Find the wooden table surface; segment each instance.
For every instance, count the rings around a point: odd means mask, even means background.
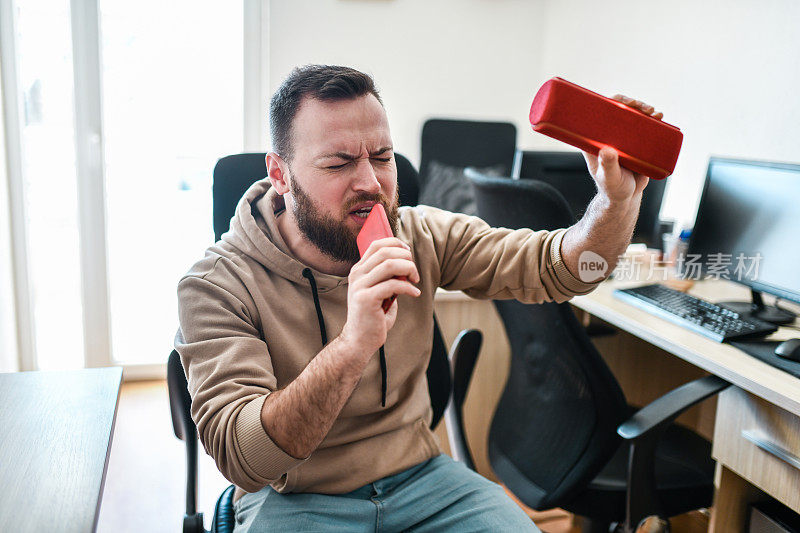
[[[52,372],[27,372],[0,374],[0,531],[17,532],[67,531],[83,532],[95,530],[113,432],[122,374],[121,367]]]
[[[800,379],[755,358],[729,344],[716,342],[690,330],[635,307],[614,297],[614,289],[639,285],[643,283],[607,280],[589,295],[573,298],[572,304],[650,343],[732,383],[774,404],[800,416]],[[749,288],[724,280],[707,280],[695,284],[688,292],[693,295],[712,302],[730,300],[749,301]],[[798,330],[783,327],[765,339],[781,341],[798,336]],[[797,309],[792,303],[782,303],[787,307]],[[800,320],[796,320],[793,327],[800,327]]]

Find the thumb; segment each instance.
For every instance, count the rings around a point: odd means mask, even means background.
[[[606,146],[601,149],[598,155],[600,163],[603,168],[604,172],[608,172],[618,165],[618,155],[616,151],[612,148]]]

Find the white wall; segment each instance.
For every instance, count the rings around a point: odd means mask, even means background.
[[[649,102],[665,113],[665,120],[680,127],[685,135],[682,153],[668,189],[662,216],[692,222],[709,155],[800,162],[800,30],[800,2],[789,0],[721,0],[657,2],[653,0],[615,0],[601,3],[589,0],[272,0],[270,18],[270,93],[294,66],[311,62],[347,64],[373,74],[383,93],[397,150],[418,163],[421,125],[430,116],[508,120],[517,124],[519,146],[526,148],[571,149],[565,145],[532,132],[527,120],[531,99],[543,81],[557,75],[608,95],[620,92]]]
[[[702,1],[680,0],[666,2],[627,0],[599,3],[580,0],[551,0],[546,11],[541,80],[558,75],[604,94],[622,93],[647,101],[666,113],[664,120],[681,128],[684,133],[684,144],[675,172],[670,178],[661,216],[692,222],[702,187],[709,155],[800,162],[800,3],[793,0],[728,0]]]
[[[270,11],[270,95],[294,66],[310,63],[344,64],[370,73],[375,79],[387,109],[396,150],[418,164],[421,126],[431,116],[513,121],[521,132],[530,129],[527,119],[528,111],[540,77],[543,9],[543,2],[526,0],[272,0]]]

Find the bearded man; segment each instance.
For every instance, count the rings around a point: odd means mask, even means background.
[[[476,298],[515,298],[525,302],[563,301],[592,290],[599,282],[585,283],[576,277],[580,252],[589,249],[605,258],[611,268],[630,240],[647,178],[620,168],[615,151],[603,148],[599,159],[586,155],[599,190],[582,220],[572,227],[553,231],[492,229],[480,219],[424,206],[398,208],[397,173],[387,115],[371,77],[351,68],[313,65],[295,69],[272,97],[269,117],[274,150],[267,155],[268,178],[253,184],[239,203],[230,228],[178,284],[180,327],[175,343],[188,377],[193,417],[206,450],[237,489],[235,499],[236,531],[316,531],[334,529],[350,531],[537,531],[535,526],[498,486],[442,454],[429,426],[432,413],[425,375],[432,345],[434,295],[438,287],[463,291]],[[382,202],[396,236],[375,241],[360,259],[355,239],[370,209]],[[399,296],[385,313],[381,303],[394,295]],[[654,111],[636,102],[645,114]]]

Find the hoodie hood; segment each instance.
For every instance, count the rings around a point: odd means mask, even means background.
[[[268,269],[291,281],[307,286],[308,282],[302,271],[308,268],[313,273],[319,292],[323,293],[347,284],[348,278],[323,273],[308,267],[295,259],[282,237],[278,228],[277,217],[282,215],[286,209],[283,197],[272,188],[269,179],[265,178],[255,183],[247,190],[237,206],[228,231],[222,235],[221,242],[230,244]]]

